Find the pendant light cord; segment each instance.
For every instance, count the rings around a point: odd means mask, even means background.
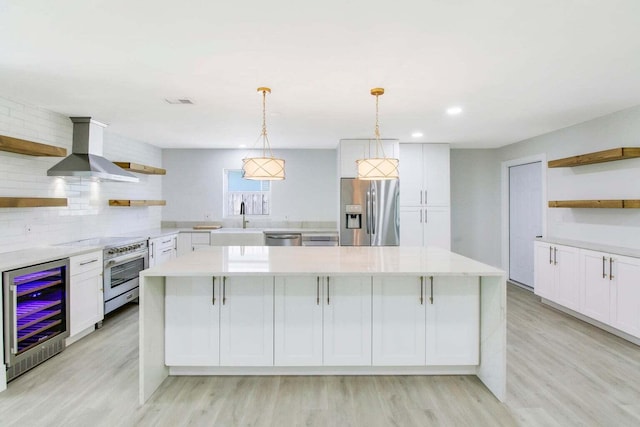
[[[266,149],[268,146],[270,158],[274,156],[273,155],[268,138],[267,134],[266,121],[266,90],[262,90],[263,97],[262,104],[263,109],[262,120],[263,118],[262,125],[262,130],[261,135],[263,139],[263,157],[266,157]]]
[[[387,158],[384,152],[384,148],[380,139],[379,122],[379,95],[377,94],[375,95],[376,99],[376,113],[375,130],[374,132],[376,140],[376,157],[379,157],[379,150],[378,152],[379,149],[382,153],[383,158]]]

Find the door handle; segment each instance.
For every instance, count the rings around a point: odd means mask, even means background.
[[[420,279],[420,296],[419,301],[420,299],[420,304],[423,305],[424,301],[423,297],[424,285],[424,276],[421,276]]]
[[[215,295],[215,277],[216,276],[212,277],[212,305],[216,306],[215,305],[216,300]]]
[[[534,237],[538,238],[542,238],[544,236],[540,235],[537,235]]]
[[[330,280],[328,276],[327,279],[327,305],[330,305]]]
[[[430,276],[430,304],[433,304],[434,297],[433,296],[433,276]]]
[[[420,191],[420,203],[422,206],[423,202],[423,194],[421,189]]]
[[[223,305],[227,304],[226,303],[226,276],[224,276],[222,277],[223,287],[223,299],[222,297]]]
[[[554,265],[557,265],[558,264],[557,259],[557,247],[554,247]]]
[[[154,256],[154,242],[151,242],[151,246],[149,254],[149,255],[152,259]]]
[[[552,264],[552,250],[553,250],[552,246],[549,246],[549,264]]]
[[[612,268],[613,260],[611,256],[609,259],[609,280],[611,281],[614,277],[612,273]]]
[[[320,285],[320,278],[321,277],[317,276],[317,305],[320,305],[320,289],[319,291]]]
[[[370,205],[371,199],[370,191],[366,191],[366,199],[365,203],[366,205],[365,209],[366,217],[366,234],[370,234],[371,213]]]
[[[424,190],[424,204],[427,205],[428,205],[428,195],[427,190]]]
[[[427,209],[424,209],[424,223],[427,224],[428,222],[428,213]]]
[[[604,255],[602,258],[602,278],[606,278],[605,266],[606,258]]]
[[[423,223],[423,217],[422,219],[423,213],[421,208],[420,211],[420,223]]]
[[[98,259],[94,259],[92,260],[80,263],[79,265],[82,266],[90,264],[98,261]]]
[[[372,234],[376,234],[376,215],[375,217],[377,210],[377,193],[375,189],[375,187],[372,191],[372,201],[371,214],[372,216],[371,220],[371,224]]]

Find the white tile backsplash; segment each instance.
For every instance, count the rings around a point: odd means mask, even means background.
[[[162,207],[150,207],[132,208],[108,206],[108,199],[162,199],[162,176],[136,174],[141,180],[137,183],[106,182],[50,177],[46,175],[48,169],[61,160],[60,158],[36,157],[0,151],[0,197],[68,197],[68,207],[34,208],[0,208],[0,253],[37,246],[100,236],[115,236],[160,226]],[[18,101],[0,97],[0,133],[9,136],[62,147],[71,152],[73,127],[71,121],[64,115]],[[104,157],[113,161],[128,161],[162,167],[162,151],[157,147],[110,133],[107,127],[104,136]]]

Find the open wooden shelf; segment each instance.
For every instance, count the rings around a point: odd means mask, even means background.
[[[109,206],[133,207],[152,206],[166,206],[166,200],[119,200],[109,199]]]
[[[155,175],[166,175],[166,170],[161,168],[154,167],[140,164],[128,162],[113,162],[118,166],[126,170],[139,173]]]
[[[0,197],[0,208],[19,208],[42,207],[54,207],[67,206],[67,198],[37,198],[15,197]]]
[[[640,208],[640,200],[566,200],[562,201],[549,201],[547,205],[551,208]]]
[[[607,150],[554,160],[548,162],[548,168],[569,167],[592,164],[640,157],[640,147],[622,147]]]
[[[29,141],[12,137],[0,135],[0,151],[4,151],[34,156],[55,157],[65,157],[68,151],[64,148]]]

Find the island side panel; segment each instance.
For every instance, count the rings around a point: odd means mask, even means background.
[[[506,401],[506,363],[506,284],[504,276],[482,276],[480,280],[480,363],[477,375],[492,393],[501,401]]]
[[[6,368],[4,358],[4,332],[3,334],[4,329],[3,318],[5,316],[0,315],[0,392],[5,391],[7,386],[6,375]],[[0,271],[0,310],[2,310],[4,306],[3,295],[3,287],[2,274]]]
[[[169,370],[164,363],[165,318],[165,307],[164,303],[165,293],[165,277],[140,276],[139,311],[139,403],[144,404],[169,374]]]

